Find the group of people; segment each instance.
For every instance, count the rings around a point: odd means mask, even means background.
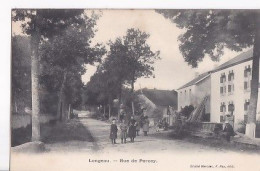
[[[149,131],[149,120],[147,116],[146,116],[141,120],[137,121],[137,119],[136,121],[132,115],[131,118],[128,123],[124,118],[120,120],[119,129],[118,128],[117,124],[116,123],[116,119],[113,119],[112,122],[110,129],[110,137],[112,144],[116,144],[117,135],[118,131],[120,129],[120,133],[121,143],[126,143],[126,140],[129,136],[131,142],[133,143],[136,136],[139,136],[140,129],[142,128],[143,132],[144,132],[144,136],[147,136]]]

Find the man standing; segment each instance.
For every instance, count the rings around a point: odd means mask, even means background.
[[[235,133],[232,126],[230,125],[228,121],[225,121],[225,123],[223,131],[223,135],[228,142],[230,142],[230,137],[235,135]]]

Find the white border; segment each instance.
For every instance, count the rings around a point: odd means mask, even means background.
[[[14,8],[111,8],[116,9],[114,8],[129,9],[151,9],[158,8],[169,9],[173,8],[177,9],[182,8],[182,9],[193,8],[210,8],[214,9],[218,8],[227,9],[255,9],[260,7],[260,1],[258,0],[200,0],[54,0],[47,0],[41,1],[33,0],[27,1],[29,0],[17,0],[15,1],[11,1],[11,7]]]

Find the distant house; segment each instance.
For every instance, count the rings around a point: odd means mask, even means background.
[[[159,120],[159,119],[169,115],[169,107],[171,107],[173,109],[177,110],[177,92],[173,90],[172,91],[168,90],[147,89],[141,89],[143,90],[139,90],[139,95],[138,95],[142,108],[144,108],[144,115],[148,116],[150,120],[150,125],[152,126],[155,124],[153,123]]]
[[[178,111],[179,111],[186,106],[192,105],[193,106],[196,108],[203,100],[206,96],[209,96],[210,97],[211,91],[211,71],[210,71],[199,75],[192,80],[187,83],[179,88],[178,87],[177,93],[178,91]],[[205,105],[205,114],[209,116],[208,117],[209,119],[210,111],[210,99],[209,97]]]

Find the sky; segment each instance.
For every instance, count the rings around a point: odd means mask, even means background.
[[[208,71],[234,57],[240,53],[235,52],[225,49],[225,53],[221,58],[219,62],[213,62],[209,57],[205,57],[203,61],[199,64],[198,68],[191,68],[184,60],[179,48],[178,36],[185,32],[177,28],[176,25],[169,20],[164,18],[162,15],[157,13],[153,10],[101,10],[102,15],[97,22],[96,29],[98,30],[93,39],[93,44],[98,43],[107,44],[109,40],[114,40],[118,37],[124,36],[128,28],[137,28],[151,35],[150,36],[147,42],[151,47],[151,49],[155,51],[159,50],[161,59],[155,62],[154,66],[155,70],[154,72],[155,78],[140,78],[136,80],[135,87],[136,89],[143,88],[152,88],[170,90],[177,89],[192,79],[193,79],[196,74]],[[90,79],[90,77],[96,72],[96,66],[86,65],[87,71],[82,77],[82,81],[86,84]],[[21,23],[13,24],[13,32],[17,34],[21,33],[20,28],[19,29]]]
[[[150,38],[148,39],[148,43],[151,47],[152,50],[160,50],[160,54],[161,60],[155,62],[154,66],[155,70],[154,73],[156,78],[139,78],[135,84],[135,89],[144,88],[152,88],[170,90],[176,89],[192,79],[193,79],[196,73],[202,73],[208,71],[234,57],[240,53],[225,50],[225,53],[219,62],[212,62],[210,58],[206,57],[203,62],[199,63],[198,68],[194,69],[189,66],[184,60],[179,48],[178,36],[183,33],[183,30],[178,29],[175,24],[166,19],[160,14],[157,13],[153,10],[102,10],[103,15],[97,22],[97,28],[98,30],[94,38],[94,42],[101,42],[105,43],[111,40],[115,40],[115,38],[124,36],[128,28],[137,28],[150,34]],[[96,70],[96,67],[88,65],[86,74],[82,76],[82,79],[86,84]]]

